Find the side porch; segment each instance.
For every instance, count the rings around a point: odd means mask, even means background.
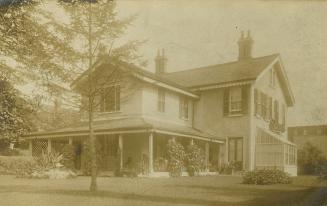
[[[255,169],[278,169],[288,173],[293,176],[297,176],[297,148],[295,144],[284,139],[273,133],[268,131],[261,128],[257,128],[256,134],[255,165]]]

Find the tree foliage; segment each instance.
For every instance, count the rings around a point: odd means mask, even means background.
[[[0,76],[0,123],[1,121],[0,128],[0,139],[4,146],[11,142],[16,142],[21,135],[25,134],[36,126],[33,123],[34,114],[33,106],[21,97],[19,96],[19,92],[14,88],[4,76]]]
[[[326,157],[324,157],[320,149],[309,142],[307,142],[302,148],[298,150],[298,166],[301,174],[318,174],[320,171],[321,167],[325,164],[326,164]]]

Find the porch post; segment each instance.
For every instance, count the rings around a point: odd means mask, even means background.
[[[207,141],[205,144],[205,166],[207,173],[209,170],[209,144]]]
[[[32,154],[33,146],[33,141],[31,138],[29,141],[29,150],[31,157],[33,153]]]
[[[190,145],[194,145],[194,142],[193,137],[190,141]]]
[[[152,131],[149,135],[149,174],[153,173],[154,172],[153,165],[153,134]]]
[[[121,134],[119,134],[119,148],[120,154],[119,152],[120,158],[119,156],[120,160],[120,169],[124,168],[123,167],[123,135]]]
[[[51,143],[51,139],[48,139],[47,150],[48,153],[51,153],[52,147]]]
[[[72,145],[73,142],[72,137],[69,137],[69,145]]]

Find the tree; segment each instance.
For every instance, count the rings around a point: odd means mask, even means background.
[[[0,128],[0,147],[8,147],[8,143],[14,143],[18,142],[18,138],[22,135],[33,129],[34,126],[33,121],[35,112],[32,105],[30,104],[20,96],[18,92],[9,82],[4,75],[0,75],[0,123],[1,121]]]
[[[94,112],[99,103],[96,99],[103,94],[102,88],[109,78],[112,81],[118,81],[120,77],[116,67],[111,72],[107,72],[107,76],[102,81],[98,81],[101,75],[95,71],[98,63],[119,62],[122,60],[129,62],[135,62],[139,60],[141,56],[136,55],[137,49],[143,42],[137,41],[129,41],[125,43],[119,41],[125,30],[136,16],[118,20],[116,10],[116,2],[108,0],[60,0],[60,8],[63,8],[67,16],[68,22],[60,22],[50,13],[40,11],[37,6],[41,1],[27,1],[30,3],[17,6],[9,5],[2,14],[0,18],[14,22],[14,24],[5,24],[1,23],[0,33],[4,39],[0,44],[4,45],[2,53],[18,62],[21,66],[20,75],[24,71],[31,75],[27,76],[29,80],[34,78],[40,86],[45,86],[50,93],[56,92],[57,86],[69,85],[78,75],[82,76],[83,86],[78,88],[83,98],[87,100],[86,104],[82,105],[87,112],[89,121],[89,138],[90,138],[92,162],[91,183],[90,190],[93,191],[97,190],[96,175],[95,135],[93,130]],[[11,44],[19,46],[16,48],[10,48]],[[9,28],[12,33],[6,32]],[[74,104],[75,100],[70,102]],[[16,18],[12,18],[14,14]]]
[[[70,23],[59,28],[62,34],[71,36],[72,32],[76,38],[71,39],[70,45],[74,45],[74,42],[78,42],[79,47],[75,53],[70,55],[74,57],[66,62],[71,65],[70,68],[79,68],[83,78],[83,87],[78,89],[87,100],[87,104],[83,105],[88,114],[89,133],[91,157],[91,180],[90,191],[97,191],[97,186],[96,179],[97,175],[96,154],[96,139],[93,128],[94,115],[95,109],[99,103],[95,97],[103,95],[103,87],[110,82],[120,81],[120,74],[117,68],[115,68],[103,78],[103,76],[95,71],[96,63],[115,62],[122,60],[131,62],[140,59],[136,54],[138,46],[143,43],[139,41],[132,41],[115,46],[115,42],[120,39],[127,27],[135,17],[134,16],[123,20],[118,19],[115,11],[116,5],[115,1],[103,0],[96,1],[64,1],[63,6],[70,17]],[[74,73],[80,73],[75,70]]]
[[[317,174],[323,165],[326,164],[326,157],[324,157],[320,149],[309,142],[307,142],[302,148],[298,150],[298,164],[299,168],[303,174]]]

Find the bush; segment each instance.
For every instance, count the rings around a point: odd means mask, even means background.
[[[317,147],[308,142],[304,145],[304,147],[303,148],[298,150],[298,161],[299,173],[306,174],[319,174],[321,169],[323,168],[320,166],[326,164],[326,159],[322,154],[321,150]]]
[[[77,177],[76,173],[69,169],[65,168],[59,168],[43,169],[39,169],[41,168],[34,170],[33,172],[23,177],[27,178],[46,179],[67,179]]]
[[[0,156],[0,175],[10,175],[23,176],[30,173],[36,168],[37,164],[33,157],[29,156]]]
[[[38,165],[40,168],[45,170],[49,169],[58,168],[64,166],[61,164],[62,158],[63,160],[63,155],[59,153],[55,152],[50,152],[50,153],[42,151],[42,152],[40,156],[36,158],[36,161]]]
[[[287,184],[291,183],[291,180],[290,175],[280,170],[272,170],[264,169],[262,170],[258,170],[245,172],[245,173],[243,176],[243,183],[246,184],[266,185],[271,184],[276,184],[280,183],[283,184]]]
[[[174,140],[170,140],[168,143],[167,147],[168,151],[168,167],[169,175],[173,177],[176,177],[181,176],[182,172],[185,154],[184,147],[179,143]]]
[[[193,176],[198,175],[201,170],[202,169],[203,169],[205,164],[204,163],[205,159],[204,154],[201,148],[195,144],[187,146],[187,149],[185,157],[185,161],[187,169],[189,176]]]
[[[7,156],[16,156],[20,155],[20,154],[19,150],[14,148],[15,149],[12,149],[8,147],[6,148],[4,148],[0,153],[0,155]]]
[[[73,170],[75,169],[75,159],[76,157],[75,150],[74,146],[70,144],[66,144],[63,149],[62,154],[63,155],[62,164],[67,168]]]

